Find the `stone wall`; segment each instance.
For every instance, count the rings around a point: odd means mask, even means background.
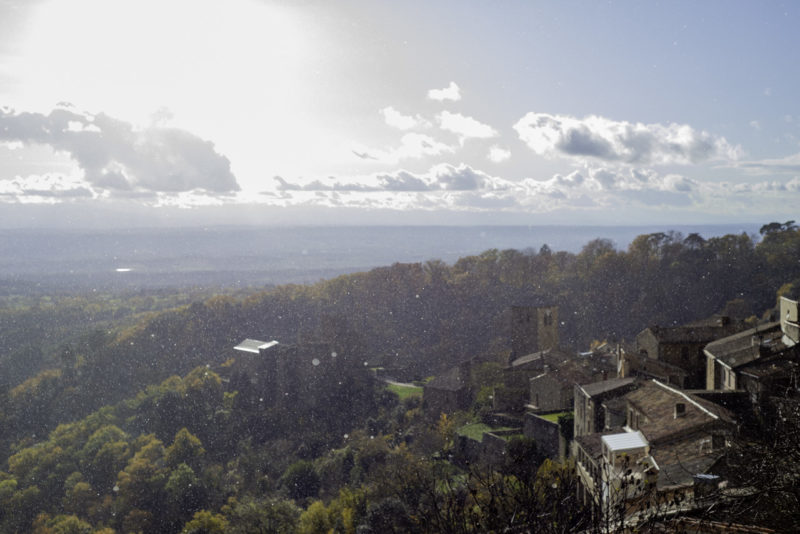
[[[561,433],[559,424],[547,420],[533,413],[525,413],[523,431],[524,436],[535,440],[540,451],[549,458],[554,459],[564,459],[567,455],[567,443]]]

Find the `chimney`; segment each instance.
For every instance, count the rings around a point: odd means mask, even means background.
[[[686,407],[685,403],[677,403],[675,404],[674,413],[674,418],[676,419],[680,417],[684,417],[686,412]]]

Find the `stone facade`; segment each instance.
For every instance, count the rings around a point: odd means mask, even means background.
[[[525,413],[523,431],[524,436],[535,440],[539,451],[549,458],[556,460],[565,458],[568,454],[567,441],[561,433],[560,424],[549,421],[533,413]]]
[[[525,355],[557,347],[559,343],[558,326],[558,306],[511,306],[511,360]]]

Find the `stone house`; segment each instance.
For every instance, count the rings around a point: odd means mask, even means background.
[[[345,371],[344,367],[348,364],[325,344],[313,343],[298,345],[281,344],[276,341],[265,342],[252,339],[247,339],[234,347],[237,354],[235,362],[231,367],[230,376],[232,388],[239,391],[238,402],[261,403],[265,406],[290,406],[299,403],[312,407],[322,401],[323,382],[330,379],[338,373]]]
[[[787,347],[783,342],[783,334],[779,322],[774,322],[752,328],[707,344],[703,351],[706,358],[706,377],[705,388],[709,390],[738,390],[737,378],[741,368],[763,358],[769,359],[780,355],[786,351]]]
[[[614,375],[614,366],[607,358],[599,356],[581,356],[556,348],[552,348],[515,359],[503,371],[503,388],[495,390],[495,410],[518,412],[529,407],[543,405],[534,409],[539,411],[571,409],[573,398],[573,385],[580,383],[588,383],[594,380],[600,380]]]
[[[590,383],[595,379],[589,370],[580,365],[577,360],[568,360],[563,362],[558,366],[546,366],[542,373],[529,379],[529,390],[528,409],[538,412],[572,411],[574,404],[574,389],[576,385]]]
[[[625,501],[627,514],[659,507],[667,511],[679,494],[682,502],[691,505],[698,476],[719,482],[718,477],[710,474],[724,453],[727,438],[734,429],[734,421],[727,410],[711,402],[651,379],[623,397],[627,406],[626,424],[623,428],[580,436],[575,439],[576,471],[579,484],[578,495],[583,501],[600,507],[609,504],[609,500]],[[616,462],[625,457],[624,479],[620,478],[621,469]],[[619,483],[620,479],[627,483],[623,490]]]
[[[631,391],[637,387],[637,382],[636,378],[616,378],[594,383],[574,386],[574,433],[575,437],[604,431],[607,426],[606,408],[603,404]]]
[[[472,402],[472,393],[469,386],[470,382],[470,361],[465,361],[441,374],[423,386],[423,410],[428,417],[437,418],[443,413],[448,414],[469,409]]]
[[[620,357],[619,372],[619,377],[638,377],[644,379],[656,379],[680,388],[684,388],[686,384],[686,380],[689,373],[684,369],[661,360],[652,359],[641,353],[631,352],[623,352]]]
[[[752,403],[757,403],[768,395],[783,394],[789,389],[798,390],[798,366],[800,362],[800,326],[798,326],[798,301],[781,296],[779,303],[779,321],[757,326],[708,344],[704,351],[706,358],[706,389],[728,391],[746,391]]]
[[[685,387],[691,389],[701,389],[705,386],[706,378],[706,359],[703,350],[707,344],[736,332],[740,328],[727,317],[718,317],[711,323],[704,321],[683,326],[669,327],[650,326],[636,336],[637,353],[650,359],[660,361],[685,370],[687,374],[685,378]]]
[[[759,404],[771,396],[788,396],[789,391],[796,395],[800,390],[800,356],[795,348],[789,348],[789,354],[779,357],[755,361],[739,368],[735,379],[737,387],[747,393],[750,403]]]

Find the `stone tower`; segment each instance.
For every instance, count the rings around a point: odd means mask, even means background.
[[[558,328],[558,306],[511,306],[511,338],[512,360],[529,354],[557,347],[559,343]]]

